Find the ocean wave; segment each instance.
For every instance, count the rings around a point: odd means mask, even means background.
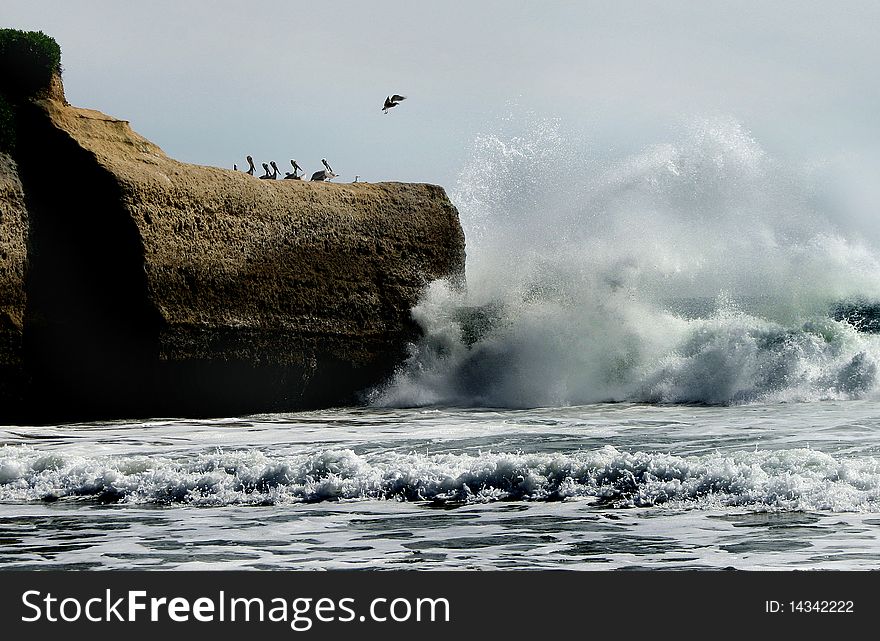
[[[479,136],[453,195],[468,239],[467,291],[458,291],[439,281],[430,286],[412,314],[424,331],[424,339],[412,346],[408,361],[387,384],[370,392],[368,401],[379,406],[446,405],[508,407],[564,406],[607,401],[666,403],[735,404],[863,398],[877,394],[880,337],[860,333],[843,317],[832,318],[835,304],[851,299],[880,300],[880,253],[864,239],[876,237],[873,229],[855,227],[820,176],[773,159],[737,120],[721,117],[697,120],[672,142],[652,145],[629,157],[601,159],[553,120],[524,125],[524,131]]]
[[[809,449],[743,452],[686,457],[654,452],[626,452],[611,446],[568,454],[479,453],[475,454],[358,454],[349,449],[328,449],[293,457],[276,457],[259,450],[218,451],[182,458],[130,456],[86,457],[43,452],[30,446],[6,446],[0,449],[0,502],[83,500],[110,503],[155,504],[183,504],[207,506],[285,504],[356,500],[428,501],[459,504],[499,501],[546,501],[581,499],[608,508],[670,506],[684,509],[738,507],[766,510],[880,511],[880,463],[874,458],[843,459]]]
[[[880,336],[860,333],[849,323],[821,317],[795,324],[784,324],[744,312],[730,303],[720,303],[714,312],[704,317],[690,318],[645,306],[625,297],[606,300],[587,308],[545,300],[494,309],[492,322],[462,318],[454,312],[463,300],[442,282],[434,283],[413,313],[426,330],[426,338],[412,347],[407,361],[388,383],[371,391],[369,401],[376,406],[412,406],[433,405],[507,407],[567,406],[603,402],[631,402],[723,405],[755,403],[858,399],[877,395]]]

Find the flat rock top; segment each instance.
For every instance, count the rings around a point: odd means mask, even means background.
[[[305,333],[380,334],[401,328],[424,285],[433,279],[464,274],[464,240],[456,211],[439,185],[403,183],[339,183],[298,180],[262,180],[239,171],[188,164],[169,158],[160,148],[132,130],[127,122],[95,111],[72,107],[55,98],[41,101],[52,123],[94,156],[99,166],[114,177],[125,207],[138,229],[144,249],[144,266],[153,302],[168,325],[251,328],[280,327]]]

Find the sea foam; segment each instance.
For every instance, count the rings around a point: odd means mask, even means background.
[[[372,404],[388,406],[430,405],[520,407],[572,405],[608,401],[723,404],[861,398],[876,395],[880,340],[828,315],[834,303],[852,298],[880,300],[880,256],[867,239],[877,234],[857,227],[828,201],[832,191],[815,172],[772,158],[738,121],[728,118],[699,119],[679,132],[673,141],[652,145],[631,156],[604,158],[562,131],[557,121],[539,121],[516,131],[480,136],[452,196],[459,209],[468,242],[467,290],[457,290],[440,281],[431,285],[413,312],[426,337],[411,347],[409,360],[390,382],[368,395]]]
[[[626,451],[610,446],[595,450],[566,453],[501,453],[445,454],[400,453],[358,454],[349,449],[325,449],[302,455],[281,457],[257,450],[217,451],[177,458],[125,456],[91,457],[48,454],[28,446],[6,446],[0,450],[0,502],[75,500],[143,504],[235,505],[308,503],[347,500],[431,501],[456,504],[498,501],[586,500],[610,508],[670,505],[683,509],[747,506],[753,509],[880,512],[880,464],[873,458],[842,459],[814,450],[749,451],[684,457],[658,452]]]

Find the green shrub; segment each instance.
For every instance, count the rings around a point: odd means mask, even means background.
[[[10,153],[14,150],[15,136],[15,118],[13,108],[10,102],[0,95],[0,152]]]
[[[0,91],[13,100],[32,96],[42,89],[48,87],[53,73],[61,73],[61,50],[56,41],[42,32],[24,31],[12,29],[0,29]]]

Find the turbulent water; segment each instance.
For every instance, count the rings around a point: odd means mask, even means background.
[[[4,429],[0,438],[9,445],[0,450],[0,567],[225,568],[631,568],[635,567],[676,568],[870,568],[880,562],[880,441],[880,404],[866,401],[832,402],[811,404],[739,406],[718,408],[622,404],[531,410],[351,409],[201,422],[177,420]]]
[[[768,156],[737,121],[716,118],[686,127],[674,143],[654,145],[633,156],[602,162],[590,157],[552,122],[538,122],[516,136],[482,136],[453,196],[462,212],[468,246],[468,292],[461,292],[437,282],[414,312],[429,338],[413,350],[409,366],[372,400],[392,406],[439,403],[469,406],[533,407],[613,401],[718,404],[860,398],[875,392],[880,343],[876,337],[858,333],[850,324],[829,319],[829,308],[842,301],[880,298],[880,261],[871,241],[876,225],[876,203],[842,206],[825,174],[834,173],[829,166],[790,167]],[[460,314],[462,307],[477,312],[476,328]]]
[[[621,157],[603,157],[552,121],[517,122],[480,138],[452,196],[460,210],[468,244],[468,288],[432,283],[413,313],[426,332],[392,380],[364,394],[365,407],[206,421],[175,420],[0,428],[0,567],[223,568],[713,568],[875,568],[880,557],[880,400],[877,368],[880,336],[835,312],[843,303],[880,300],[876,200],[837,180],[849,165],[813,161],[802,166],[773,159],[737,121],[716,117],[684,127],[670,140]]]

